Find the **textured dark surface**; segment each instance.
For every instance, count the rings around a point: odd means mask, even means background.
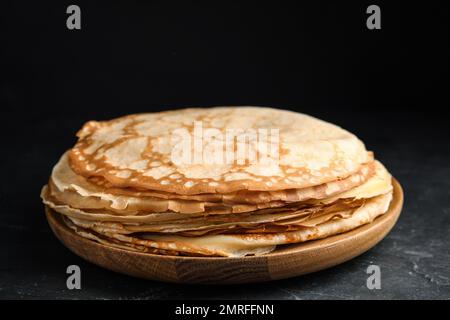
[[[403,212],[393,231],[377,246],[365,254],[349,262],[331,269],[302,277],[262,284],[239,286],[208,287],[167,284],[141,280],[113,273],[90,264],[77,257],[60,244],[47,226],[38,194],[40,186],[44,183],[52,162],[56,160],[57,154],[51,145],[33,148],[13,162],[21,167],[33,166],[33,175],[17,174],[24,187],[15,189],[10,199],[5,200],[4,189],[2,195],[3,213],[0,226],[0,250],[2,257],[0,261],[0,298],[32,298],[157,299],[175,298],[260,299],[333,299],[410,298],[417,299],[450,298],[450,180],[449,155],[438,152],[425,141],[418,139],[411,141],[393,138],[388,134],[376,133],[377,138],[366,136],[369,145],[403,185],[405,193],[405,204]],[[80,265],[82,272],[82,289],[73,291],[66,289],[66,267],[72,264]],[[382,290],[368,290],[366,286],[366,269],[371,263],[381,267]],[[28,160],[41,158],[43,158],[32,165]],[[35,127],[46,126],[37,121]]]
[[[193,5],[167,8],[162,4],[131,3],[125,7],[81,4],[84,20],[81,32],[72,32],[65,29],[65,4],[50,6],[31,1],[25,10],[13,1],[2,5],[0,99],[2,126],[0,205],[0,298],[53,299],[76,298],[109,299],[186,299],[203,298],[226,299],[421,299],[450,298],[450,165],[448,99],[448,15],[438,3],[415,6],[383,6],[383,28],[376,33],[365,29],[365,8],[364,4],[339,6],[325,3],[299,8],[279,6],[224,4],[217,7]],[[160,110],[162,106],[247,105],[282,106],[307,113],[341,125],[358,135],[404,186],[405,206],[397,225],[385,240],[364,255],[337,267],[306,276],[263,284],[219,287],[185,286],[139,280],[107,271],[85,262],[63,247],[52,234],[46,223],[39,193],[58,157],[75,142],[74,134],[86,120],[109,118],[127,113]],[[82,290],[66,289],[66,267],[72,264],[80,265],[82,272]],[[366,288],[367,268],[371,263],[380,266],[382,290],[370,290]],[[418,24],[410,23],[417,16]]]

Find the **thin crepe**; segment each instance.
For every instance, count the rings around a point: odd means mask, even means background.
[[[248,255],[255,255],[264,254],[274,250],[277,245],[289,244],[303,242],[327,237],[354,229],[360,226],[371,222],[377,217],[387,211],[392,197],[392,191],[386,194],[381,195],[369,200],[362,206],[358,208],[347,218],[332,219],[312,227],[305,227],[296,231],[271,234],[242,234],[210,235],[195,237],[186,237],[174,235],[161,235],[149,233],[141,233],[133,236],[115,233],[93,226],[89,228],[82,227],[88,234],[95,232],[115,241],[128,245],[132,245],[135,249],[140,250],[145,252],[147,248],[152,249],[174,251],[189,254],[197,254],[209,256],[240,257]],[[73,220],[68,225],[78,233],[83,236],[74,226]]]
[[[112,186],[119,188],[131,187],[187,195],[206,193],[228,193],[241,190],[264,191],[275,191],[289,189],[302,189],[341,179],[358,172],[363,164],[370,162],[370,155],[361,141],[354,135],[339,127],[304,114],[279,109],[259,107],[217,107],[215,108],[194,108],[155,113],[132,115],[108,121],[99,122],[93,121],[87,122],[78,133],[78,142],[70,151],[71,167],[77,174],[87,178],[100,177]],[[174,150],[178,150],[176,142],[183,137],[196,135],[196,125],[201,122],[202,130],[212,129],[220,131],[222,136],[214,136],[219,141],[226,141],[225,133],[235,129],[246,133],[249,143],[245,146],[255,151],[256,159],[263,157],[267,160],[263,163],[248,161],[243,164],[236,161],[210,164],[174,161]],[[248,134],[262,129],[280,132],[277,136],[268,135],[263,141],[269,150],[275,149],[274,153],[262,154],[258,144],[262,136]],[[211,147],[211,140],[204,138],[200,141],[203,151]],[[190,144],[189,148],[193,149],[195,144]],[[191,155],[197,150],[191,150]]]
[[[69,166],[68,154],[66,153],[61,158],[53,169],[49,185],[49,194],[58,201],[79,209],[103,209],[125,215],[132,215],[144,212],[163,212],[167,211],[185,213],[213,212],[217,214],[248,212],[268,208],[282,207],[287,204],[303,201],[309,199],[319,199],[332,196],[357,186],[365,182],[374,174],[375,166],[373,161],[363,166],[360,171],[344,179],[327,183],[319,186],[302,189],[294,189],[270,192],[251,192],[247,191],[225,195],[213,202],[209,201],[180,199],[164,199],[147,195],[117,195],[112,191],[89,182],[83,177],[75,174]]]

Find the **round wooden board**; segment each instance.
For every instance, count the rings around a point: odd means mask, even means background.
[[[282,246],[270,254],[259,256],[252,256],[241,258],[203,257],[188,257],[166,256],[128,251],[103,245],[77,235],[62,222],[58,215],[50,210],[46,210],[47,218],[53,231],[63,244],[76,254],[91,262],[107,269],[137,277],[154,280],[183,283],[224,284],[260,282],[293,277],[325,269],[347,261],[365,252],[374,246],[385,237],[395,224],[400,214],[403,203],[403,192],[399,183],[393,178],[394,196],[388,211],[371,223],[348,232],[323,239],[297,244]]]

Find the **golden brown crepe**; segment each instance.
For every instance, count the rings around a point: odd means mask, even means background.
[[[102,244],[123,249],[164,255],[239,256],[265,254],[274,250],[276,246],[318,239],[347,231],[367,223],[386,212],[392,197],[391,176],[354,135],[338,127],[306,115],[278,109],[251,107],[187,109],[149,114],[132,115],[105,122],[90,121],[80,130],[78,143],[60,158],[52,172],[48,185],[43,188],[41,196],[47,209],[62,215],[64,223],[79,235]],[[204,129],[213,128],[224,131],[230,128],[253,129],[266,128],[279,130],[279,159],[265,163],[191,164],[176,164],[171,157],[170,135],[178,129],[193,135],[200,120]],[[208,148],[208,141],[203,140],[203,148]]]
[[[166,112],[132,115],[104,122],[89,121],[78,133],[79,140],[70,152],[72,168],[76,173],[85,177],[99,176],[105,179],[114,187],[135,187],[188,195],[206,193],[226,193],[242,190],[269,191],[291,189],[299,189],[318,185],[348,176],[358,171],[362,164],[369,162],[370,156],[361,141],[354,135],[334,125],[303,114],[278,109],[255,107],[218,107],[210,108],[185,109]],[[195,123],[201,121],[203,129],[212,128],[223,131],[235,128],[242,130],[279,129],[279,160],[274,162],[269,161],[265,164],[249,162],[244,164],[234,163],[213,164],[197,163],[176,165],[171,159],[173,149],[171,143],[174,133],[178,130],[194,135]],[[202,149],[207,150],[210,140],[203,139]]]

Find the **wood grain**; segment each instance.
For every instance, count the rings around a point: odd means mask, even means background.
[[[348,232],[323,239],[297,244],[282,246],[273,252],[263,256],[236,258],[206,257],[188,257],[166,256],[133,252],[106,246],[79,236],[64,225],[59,216],[50,210],[46,210],[47,219],[52,230],[62,243],[77,255],[95,264],[110,270],[142,278],[162,281],[182,283],[225,284],[260,282],[297,276],[325,269],[347,261],[365,252],[374,246],[385,237],[395,224],[400,214],[403,204],[403,192],[399,183],[393,178],[394,196],[388,212],[378,218],[373,222]]]

